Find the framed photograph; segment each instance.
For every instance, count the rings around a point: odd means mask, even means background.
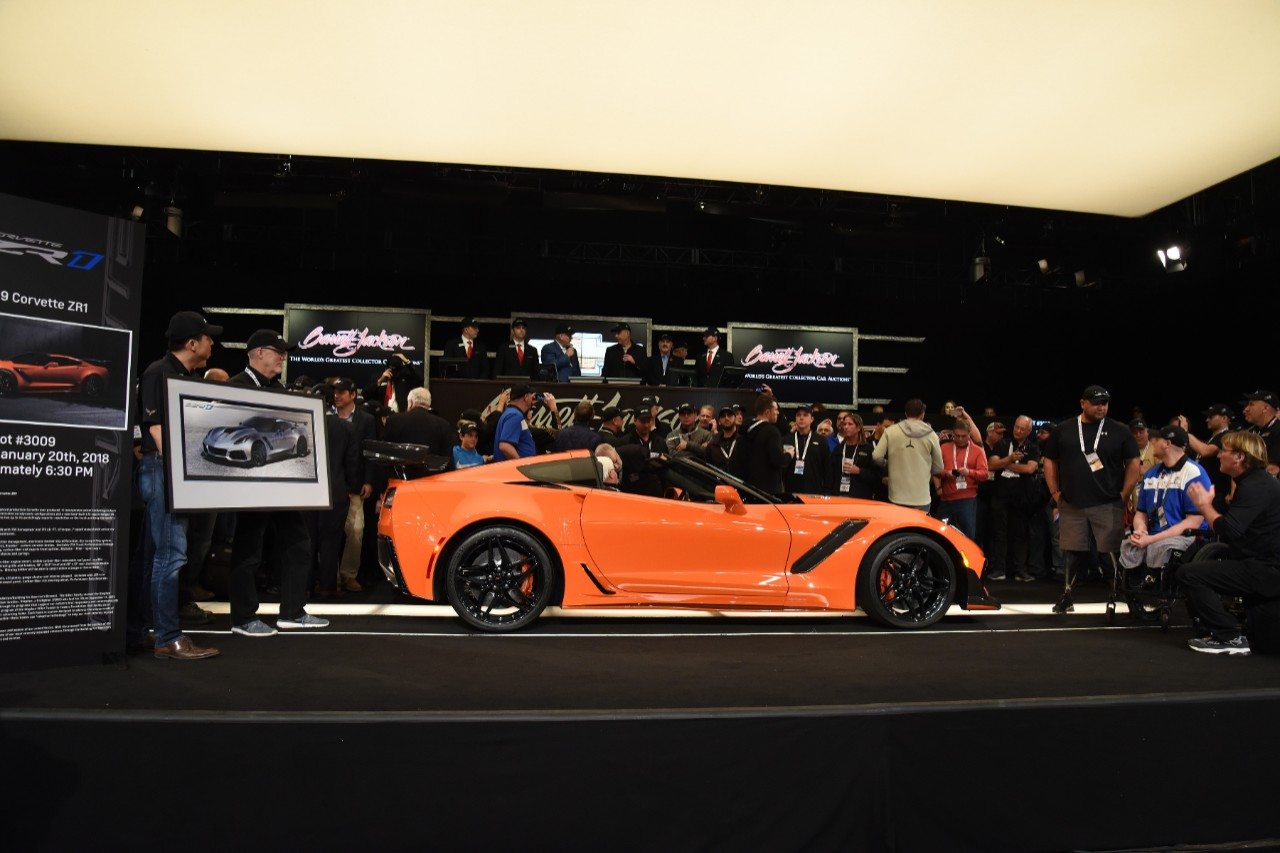
[[[128,330],[0,313],[0,422],[98,429],[127,430],[132,368],[132,333]]]
[[[282,391],[241,387],[194,379],[170,377],[166,380],[165,438],[168,505],[170,512],[295,509],[314,510],[331,508],[328,459],[322,399]]]

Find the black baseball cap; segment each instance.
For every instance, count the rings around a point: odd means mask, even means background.
[[[519,398],[536,392],[532,385],[525,383],[520,383],[512,386],[511,391],[511,399]]]
[[[522,327],[527,326],[526,321],[522,318],[516,318],[511,321],[511,328]]]
[[[703,330],[702,335],[704,337],[712,335],[719,337],[720,333],[716,327],[710,326]]]
[[[1131,431],[1143,430],[1147,430],[1148,426],[1144,420],[1140,419],[1134,419],[1129,422],[1128,426]]]
[[[555,335],[566,334],[572,336],[575,330],[572,326],[566,323],[561,323],[556,326],[554,332]]]
[[[474,422],[469,420],[465,420],[460,423],[458,430],[459,435],[464,435],[468,433],[474,432],[478,434],[479,430],[478,425]]]
[[[720,408],[717,417],[733,416],[735,413],[735,407],[729,406],[725,406]]]
[[[1051,422],[1046,422],[1037,426],[1037,431],[1043,431],[1051,433],[1056,430],[1056,425]]]
[[[612,406],[604,408],[601,412],[600,416],[602,420],[609,420],[615,417],[621,416],[622,412],[619,408]]]
[[[1096,403],[1109,402],[1111,397],[1110,392],[1099,385],[1090,385],[1084,389],[1081,395],[1081,399]]]
[[[1243,398],[1244,403],[1255,401],[1261,401],[1274,408],[1280,408],[1280,403],[1274,391],[1260,389],[1245,394]]]
[[[813,407],[808,404],[800,404],[795,407],[794,412],[796,414],[803,412],[811,414],[813,413]]]
[[[678,409],[678,414],[696,413],[699,409],[690,403],[681,403]]]
[[[660,398],[654,394],[653,396],[646,396],[641,399],[641,405],[647,406],[660,405]]]
[[[658,337],[659,341],[665,340],[674,341],[673,337],[670,333],[662,332]]]
[[[461,328],[476,327],[477,329],[479,325],[474,317],[468,316],[462,319],[461,324]]]
[[[634,419],[639,420],[652,420],[654,416],[652,412],[647,408],[640,408],[634,414]]]
[[[1169,425],[1161,428],[1155,436],[1169,441],[1176,446],[1182,448],[1186,448],[1188,444],[1188,435],[1186,431],[1179,426]]]
[[[212,338],[221,335],[223,331],[223,327],[208,323],[202,314],[192,311],[181,311],[173,315],[170,319],[166,333],[167,338],[187,340],[200,337],[207,334]]]
[[[1231,408],[1223,404],[1214,403],[1201,413],[1204,417],[1215,416],[1224,416],[1228,418],[1233,418],[1235,413]]]
[[[334,389],[353,392],[356,390],[356,385],[354,381],[349,378],[341,377],[331,383]]]
[[[296,348],[296,343],[291,343],[278,333],[270,329],[259,329],[252,334],[246,343],[246,349],[250,351],[258,348],[265,347],[284,353]]]
[[[738,403],[733,403],[730,407],[735,414],[743,411],[743,406]]]
[[[611,333],[615,334],[623,330],[630,331],[632,330],[628,322],[619,322],[611,329]]]

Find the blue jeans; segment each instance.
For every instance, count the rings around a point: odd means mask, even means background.
[[[934,516],[943,519],[947,519],[949,524],[957,529],[971,540],[977,541],[976,521],[977,505],[977,498],[965,498],[960,500],[944,501],[939,501]]]
[[[178,607],[179,573],[187,558],[187,517],[167,513],[164,462],[157,454],[143,456],[139,467],[138,478],[139,491],[146,507],[148,527],[155,550],[151,573],[151,590],[152,618],[156,646],[167,645],[182,636],[179,622]]]

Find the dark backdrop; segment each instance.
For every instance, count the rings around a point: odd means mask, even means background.
[[[587,173],[106,147],[5,143],[0,145],[0,191],[106,213],[126,214],[137,204],[149,229],[142,353],[159,352],[164,321],[173,310],[208,305],[279,307],[287,301],[429,307],[434,314],[506,316],[511,310],[653,317],[656,325],[724,326],[729,319],[803,325],[854,325],[865,333],[926,336],[925,345],[864,342],[861,364],[906,366],[909,374],[861,374],[860,395],[901,401],[919,395],[934,409],[951,398],[978,412],[985,405],[1044,416],[1069,414],[1083,385],[1099,381],[1114,392],[1113,413],[1126,416],[1136,404],[1153,420],[1236,397],[1247,388],[1280,385],[1271,361],[1280,169],[1275,161],[1141,219],[789,188]],[[1175,242],[1184,246],[1191,268],[1175,275],[1161,271],[1154,248]],[[228,321],[228,338],[242,340],[263,318]],[[165,231],[166,205],[182,209],[183,237]],[[988,279],[972,283],[973,257],[991,257]],[[238,368],[239,352],[220,350],[213,363]],[[690,333],[691,356],[701,343]]]

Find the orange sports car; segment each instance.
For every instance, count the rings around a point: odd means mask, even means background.
[[[14,355],[9,358],[0,358],[0,396],[8,396],[21,392],[68,393],[79,393],[89,398],[100,398],[108,386],[109,372],[106,367],[87,360],[65,355],[29,351]]]
[[[718,469],[690,459],[660,457],[644,462],[644,478],[624,478],[623,489],[606,485],[598,462],[588,451],[573,451],[462,469],[414,480],[392,480],[383,498],[378,529],[378,556],[385,575],[399,590],[423,600],[447,601],[467,624],[484,631],[512,631],[531,624],[549,604],[565,608],[650,606],[726,610],[862,610],[878,622],[897,628],[924,628],[940,619],[954,601],[966,609],[998,609],[981,584],[984,556],[973,542],[953,528],[918,511],[878,502],[812,495],[766,495]]]

